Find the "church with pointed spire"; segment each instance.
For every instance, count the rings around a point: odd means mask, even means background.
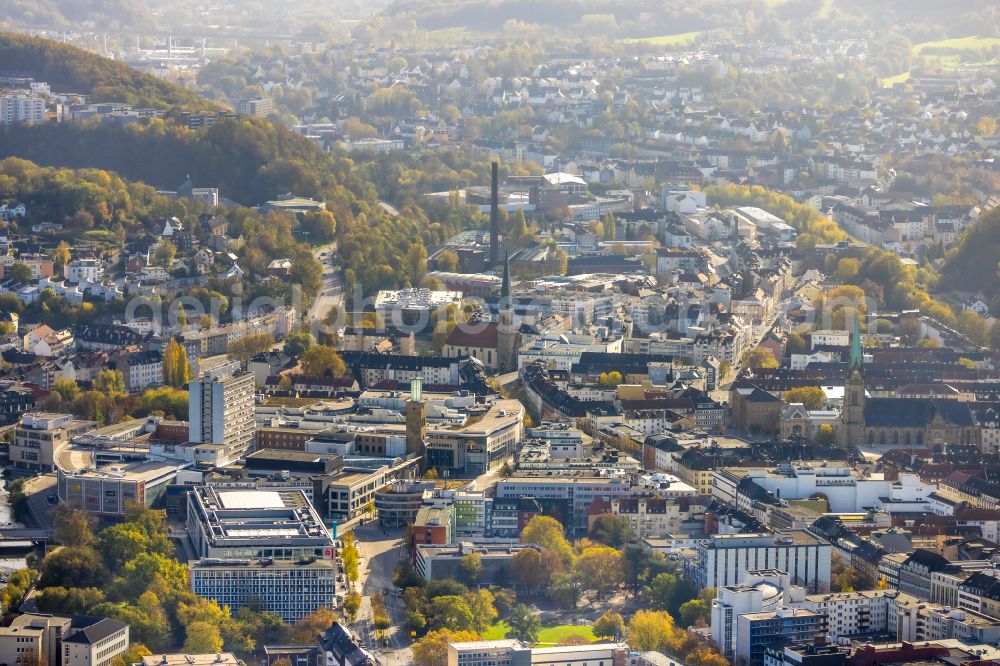
[[[509,252],[505,252],[501,288],[498,304],[497,349],[497,368],[502,372],[511,372],[517,368],[519,340],[519,332],[516,327],[514,313],[514,299],[511,287]]]
[[[449,358],[457,358],[469,356],[477,358],[485,367],[502,372],[510,372],[517,369],[518,351],[521,341],[519,328],[516,324],[514,308],[516,302],[512,291],[509,256],[504,256],[501,287],[497,303],[497,319],[485,325],[457,326],[452,329],[442,347],[442,355]]]
[[[968,404],[953,399],[874,397],[868,395],[865,378],[865,362],[859,323],[856,318],[852,335],[841,416],[840,443],[845,446],[856,446],[866,449],[923,448],[943,444],[978,444],[979,430],[975,414]]]

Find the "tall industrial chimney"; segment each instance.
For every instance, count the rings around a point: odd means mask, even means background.
[[[495,267],[498,263],[499,259],[498,255],[499,249],[499,205],[498,182],[498,162],[492,162],[491,177],[491,207],[490,246],[490,252],[489,259],[490,267]]]

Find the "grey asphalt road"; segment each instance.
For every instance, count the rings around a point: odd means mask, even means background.
[[[393,666],[413,663],[410,647],[411,640],[405,629],[405,609],[402,599],[392,595],[392,579],[395,568],[405,554],[401,547],[402,528],[383,529],[375,522],[371,522],[354,530],[362,560],[363,570],[361,575],[363,601],[355,631],[363,637],[367,634],[373,635],[370,600],[372,594],[382,592],[391,617],[392,626],[388,632],[388,647],[376,649],[383,664]]]
[[[316,319],[322,319],[333,305],[343,309],[344,295],[340,269],[333,267],[331,257],[336,251],[336,244],[332,243],[314,249],[314,257],[323,265],[322,286],[319,294],[312,304],[306,318],[306,322]]]

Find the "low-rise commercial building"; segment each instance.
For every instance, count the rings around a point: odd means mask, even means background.
[[[93,428],[95,422],[75,420],[72,415],[37,412],[22,415],[20,426],[16,427],[14,441],[10,447],[10,460],[14,467],[19,470],[44,473],[53,471],[56,466],[55,460],[59,451],[70,443],[71,438]]]
[[[625,644],[605,643],[582,645],[531,648],[514,639],[502,639],[498,640],[449,643],[446,666],[624,666],[628,663],[642,663],[628,661],[635,656]]]
[[[510,584],[509,567],[511,558],[518,552],[526,548],[538,548],[534,545],[511,542],[498,544],[494,543],[471,543],[467,542],[456,545],[420,545],[415,547],[415,569],[428,580],[447,578],[459,578],[462,559],[468,554],[475,553],[481,558],[482,570],[480,576],[481,585]]]
[[[81,509],[94,516],[101,517],[123,517],[129,504],[150,506],[166,492],[166,488],[177,477],[178,467],[174,462],[149,462],[121,463],[83,470],[65,470],[59,465],[57,473],[58,498],[68,506]]]
[[[228,652],[217,653],[216,652],[204,654],[176,653],[163,653],[151,655],[142,656],[141,666],[246,666],[244,662],[232,653]]]
[[[416,517],[428,494],[435,486],[434,481],[424,481],[400,479],[392,482],[375,491],[374,496],[374,503],[380,524],[389,527],[402,527],[414,524]]]

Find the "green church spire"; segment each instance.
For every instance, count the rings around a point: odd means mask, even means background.
[[[500,294],[500,299],[502,303],[506,300],[508,301],[511,297],[510,271],[509,262],[509,251],[505,251],[503,274],[502,275],[502,282]],[[509,308],[509,303],[507,305]]]
[[[860,316],[856,314],[854,318],[854,328],[851,340],[851,346],[848,371],[850,372],[856,370],[861,371],[864,363],[861,341],[860,323],[859,325]]]

